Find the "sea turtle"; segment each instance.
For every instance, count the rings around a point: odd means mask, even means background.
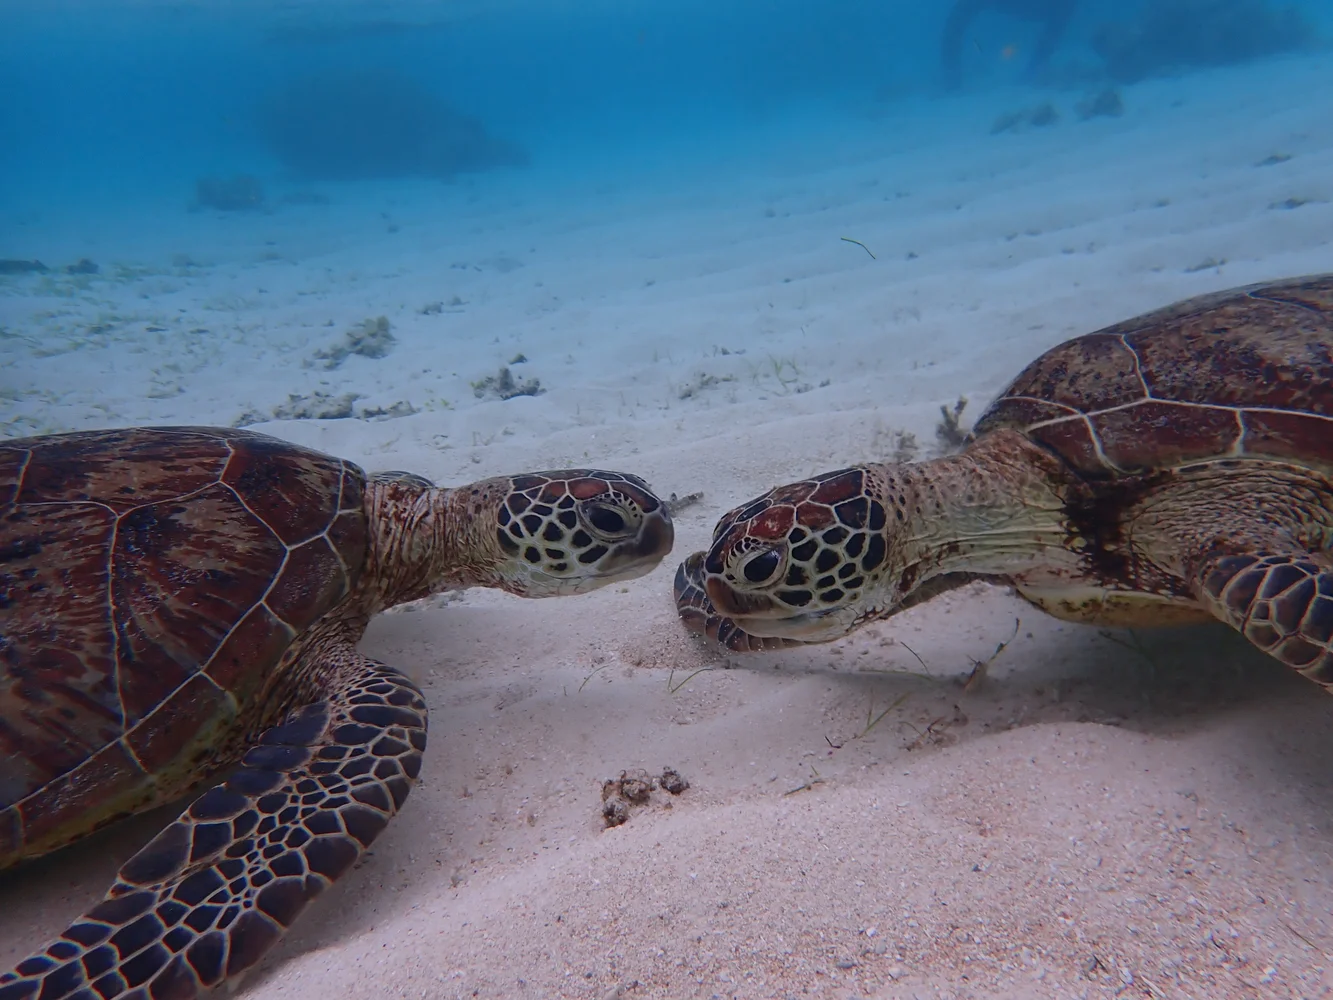
[[[738,652],[831,640],[978,577],[1011,584],[1028,601],[1062,619],[1124,627],[1220,619],[1279,660],[1327,687],[1333,687],[1333,286],[1332,274],[1247,286],[1186,301],[1060,344],[1031,363],[980,417],[961,452],[921,463],[868,465],[844,469],[771,490],[720,518],[710,549],[687,557],[676,575],[677,610],[686,624]]]
[[[175,427],[85,432],[0,441],[0,868],[55,850],[115,820],[178,797],[206,779],[226,776],[124,865],[107,896],[46,949],[0,976],[0,1000],[189,999],[255,965],[308,903],[351,867],[401,806],[417,776],[426,739],[426,703],[412,679],[356,650],[370,617],[386,608],[448,589],[487,586],[530,597],[574,594],[644,575],[670,550],[674,530],[664,503],[633,475],[585,470],[527,473],[446,489],[404,472],[368,477],[353,463],[247,430]]]

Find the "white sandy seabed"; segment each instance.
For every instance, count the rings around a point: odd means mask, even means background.
[[[967,588],[832,645],[741,659],[684,634],[669,601],[675,558],[644,580],[585,597],[537,603],[476,591],[376,620],[364,648],[416,676],[432,704],[430,748],[422,782],[368,859],[314,907],[242,988],[246,998],[661,997],[1318,997],[1333,994],[1332,702],[1220,628],[1131,636],[1053,622],[996,587]],[[227,422],[287,406],[415,413],[396,417],[267,421],[257,427],[355,459],[370,469],[409,468],[449,484],[509,471],[587,463],[639,472],[662,493],[704,492],[678,519],[677,556],[703,546],[719,513],[777,482],[893,453],[910,434],[928,457],[941,405],[968,396],[970,416],[1034,355],[1062,339],[1198,292],[1333,268],[1333,75],[1322,57],[1126,88],[1124,117],[1079,121],[1063,97],[1056,126],[989,136],[991,120],[1033,95],[1003,93],[973,107],[907,102],[793,148],[768,148],[764,170],[699,160],[590,176],[499,173],[445,188],[413,184],[252,217],[181,212],[109,221],[96,238],[58,212],[29,227],[36,257],[99,260],[101,275],[10,278],[0,289],[0,420],[10,435],[126,423]],[[0,968],[24,957],[99,896],[117,866],[165,820],[158,813],[0,879]],[[692,782],[678,799],[660,792],[623,827],[602,830],[601,779],[667,764]],[[333,370],[308,362],[366,319],[384,315],[397,342],[383,359],[353,355]],[[543,395],[478,399],[471,385],[520,355],[514,376],[540,379]],[[1012,635],[981,686],[964,693],[960,679]]]

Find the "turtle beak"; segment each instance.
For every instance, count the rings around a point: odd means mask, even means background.
[[[829,641],[846,636],[855,620],[855,612],[845,609],[810,612],[796,612],[764,595],[739,593],[719,577],[711,576],[704,582],[704,588],[715,610],[723,616],[731,618],[740,629],[754,636],[782,638],[811,643]]]
[[[750,618],[736,615],[733,619],[739,628],[753,636],[782,638],[809,643],[825,642],[843,638],[851,629],[847,623],[845,614],[837,611],[805,613],[780,618],[770,617]]]
[[[635,538],[622,543],[605,559],[605,571],[599,575],[608,582],[631,580],[645,575],[657,567],[665,556],[669,554],[674,544],[674,527],[665,507],[661,507],[647,515],[640,531]]]
[[[709,576],[704,584],[706,592],[713,605],[721,614],[738,619],[744,617],[764,614],[774,609],[773,601],[763,595],[739,593],[718,576]]]

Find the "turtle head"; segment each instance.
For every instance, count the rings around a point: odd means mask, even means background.
[[[738,628],[751,635],[814,643],[837,639],[895,606],[898,598],[885,584],[888,567],[886,533],[887,514],[864,469],[845,469],[772,490],[724,515],[715,529],[713,542],[701,561],[687,562],[695,593],[701,588],[716,614],[731,619]]]
[[[490,494],[497,499],[489,515],[495,519],[489,528],[500,549],[495,585],[518,596],[539,597],[578,594],[645,575],[657,566],[673,547],[674,529],[666,506],[640,478],[625,473],[580,469],[521,474],[502,481],[501,489]]]

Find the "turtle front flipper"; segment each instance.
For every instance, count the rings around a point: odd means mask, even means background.
[[[678,614],[683,624],[690,630],[703,635],[736,652],[754,652],[787,648],[806,644],[790,638],[756,636],[746,632],[733,620],[723,615],[714,607],[703,586],[702,571],[705,552],[695,552],[685,559],[678,568],[674,582],[674,593]]]
[[[353,865],[402,805],[419,772],[426,736],[426,705],[418,688],[404,675],[347,649],[322,666],[331,671],[327,699],[294,710],[283,723],[263,733],[228,779],[204,793],[174,822],[125,864],[104,900],[73,924],[52,945],[0,976],[0,1000],[101,1000],[189,1000],[252,967],[276,943],[306,905]]]
[[[1201,599],[1213,614],[1242,633],[1254,645],[1329,690],[1333,690],[1333,569],[1327,554],[1299,551],[1282,555],[1262,552],[1218,555],[1205,559],[1194,575]]]

